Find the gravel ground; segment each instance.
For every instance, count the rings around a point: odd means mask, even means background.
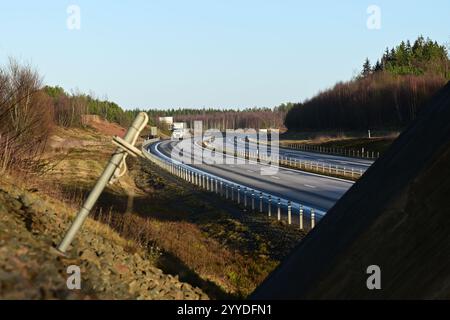
[[[0,299],[190,299],[209,299],[200,289],[179,281],[177,277],[165,274],[154,266],[154,257],[137,248],[130,248],[130,243],[105,226],[89,219],[78,236],[67,256],[58,255],[53,248],[61,238],[69,223],[71,215],[67,213],[62,204],[55,201],[48,202],[39,197],[38,193],[29,192],[4,181],[0,181],[0,264]],[[68,290],[66,283],[68,275],[66,271],[69,265],[78,265],[81,271],[81,290]]]

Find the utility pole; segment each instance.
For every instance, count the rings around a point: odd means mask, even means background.
[[[125,173],[126,167],[125,160],[127,155],[130,154],[133,156],[142,156],[142,152],[134,146],[139,136],[140,132],[144,129],[148,122],[148,116],[145,112],[141,112],[137,116],[123,139],[116,137],[112,140],[118,147],[114,153],[99,179],[81,208],[58,248],[60,252],[65,253],[71,243],[97,201],[99,197],[108,183],[113,183],[118,178]]]

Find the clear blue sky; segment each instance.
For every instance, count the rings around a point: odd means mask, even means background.
[[[341,80],[348,80],[359,70],[366,56],[372,59],[379,57],[387,46],[392,46],[405,39],[415,39],[420,33],[445,44],[450,41],[450,0],[419,1],[408,0],[328,0],[304,1],[262,0],[114,1],[98,0],[48,1],[15,1],[1,1],[0,8],[0,63],[4,64],[9,55],[35,65],[44,77],[45,83],[86,92],[93,91],[100,97],[107,97],[126,108],[171,107],[229,107],[274,106],[287,101],[301,101]],[[66,26],[67,6],[77,4],[81,10],[81,31],[71,31]],[[369,30],[366,26],[368,5],[377,4],[381,9],[381,30]]]

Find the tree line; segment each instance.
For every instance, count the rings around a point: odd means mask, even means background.
[[[98,99],[92,95],[76,92],[67,92],[60,86],[44,86],[40,74],[30,65],[22,65],[11,58],[6,66],[0,66],[0,173],[11,168],[23,169],[30,165],[44,150],[49,137],[56,126],[68,128],[84,126],[83,115],[89,114],[98,115],[104,119],[128,127],[139,112],[144,111],[149,113],[150,125],[157,125],[159,116],[174,116],[176,121],[188,122],[193,127],[193,121],[198,120],[203,121],[205,129],[212,128],[229,129],[240,128],[255,128],[278,127],[283,125],[284,115],[290,106],[286,105],[271,109],[267,108],[250,108],[242,110],[223,109],[181,109],[159,110],[155,109],[143,110],[136,109],[130,110],[125,110],[117,104],[106,99]]]
[[[114,102],[99,99],[83,93],[68,93],[62,88],[58,86],[53,87],[49,86],[44,86],[43,91],[52,99],[54,112],[54,119],[56,124],[63,127],[75,127],[83,125],[83,119],[82,115],[88,114],[97,115],[108,121],[117,123],[123,126],[129,126],[137,114],[141,110],[124,110],[119,105]]]
[[[290,106],[289,104],[284,104],[278,107],[272,108],[247,108],[240,110],[231,109],[205,108],[173,108],[165,110],[157,109],[151,109],[143,110],[139,109],[125,110],[114,102],[103,100],[81,93],[68,93],[62,88],[58,86],[52,87],[47,85],[43,90],[53,101],[55,115],[54,116],[56,124],[60,126],[67,127],[82,126],[82,115],[87,114],[98,115],[111,122],[117,123],[125,127],[129,126],[139,112],[146,112],[149,116],[149,125],[159,125],[159,117],[166,116],[173,116],[176,121],[185,122],[192,127],[195,120],[202,121],[205,128],[233,129],[238,128],[258,128],[282,127],[285,115]]]
[[[221,130],[243,128],[252,128],[256,129],[265,128],[279,128],[284,126],[284,118],[289,107],[285,104],[278,107],[272,108],[246,108],[241,110],[231,109],[218,109],[214,108],[192,109],[171,109],[165,110],[151,109],[147,111],[151,120],[155,121],[162,116],[174,116],[174,121],[187,123],[188,127],[194,128],[194,121],[202,121],[205,129],[213,128]]]
[[[386,50],[380,59],[372,66],[368,58],[364,63],[361,73],[351,81],[338,83],[332,88],[321,92],[312,98],[301,103],[296,103],[286,115],[285,124],[288,129],[296,131],[300,130],[317,131],[333,130],[344,131],[357,131],[371,129],[401,129],[416,117],[421,108],[432,95],[450,79],[448,51],[445,47],[429,39],[425,39],[421,36],[411,45],[410,41],[402,42],[395,48]]]
[[[96,114],[112,122],[118,123],[124,126],[128,126],[140,110],[124,110],[114,102],[98,99],[86,94],[76,93],[67,93],[60,87],[43,86],[42,79],[38,72],[29,64],[21,64],[11,58],[6,66],[0,66],[0,173],[10,169],[25,169],[36,164],[36,159],[44,150],[49,137],[55,127],[84,127],[83,114]]]

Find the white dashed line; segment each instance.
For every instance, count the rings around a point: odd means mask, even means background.
[[[315,189],[316,187],[311,185],[305,184],[304,185],[304,186]]]

